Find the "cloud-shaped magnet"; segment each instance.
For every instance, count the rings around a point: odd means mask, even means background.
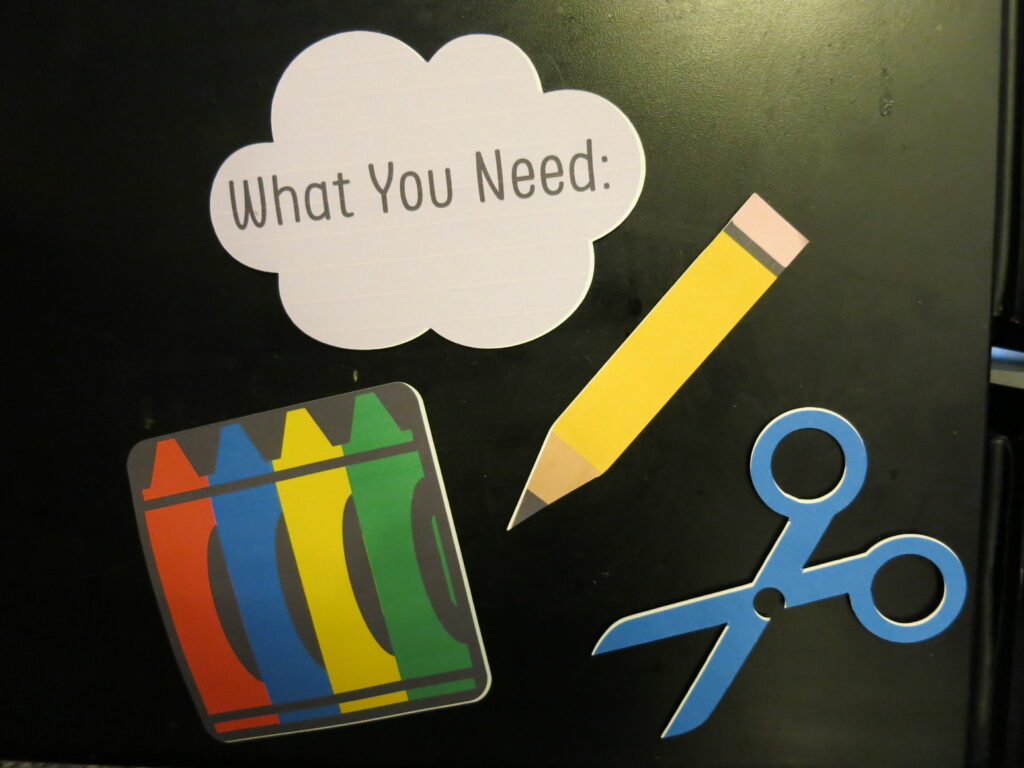
[[[327,38],[304,50],[285,70],[272,100],[272,142],[249,145],[233,153],[219,169],[210,194],[211,219],[219,240],[233,257],[252,268],[280,273],[280,294],[289,317],[307,334],[330,345],[355,349],[387,348],[412,339],[431,328],[456,343],[482,348],[505,347],[535,339],[563,322],[583,300],[593,274],[593,241],[617,227],[634,207],[644,181],[645,163],[640,139],[627,117],[607,100],[588,92],[567,89],[544,93],[530,59],[515,44],[494,35],[469,35],[450,41],[428,62],[396,38],[369,32],[347,32]]]

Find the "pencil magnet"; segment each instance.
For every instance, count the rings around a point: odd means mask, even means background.
[[[513,528],[549,505],[606,472],[668,402],[758,302],[809,241],[757,194],[752,195],[646,316],[552,425],[507,528]]]

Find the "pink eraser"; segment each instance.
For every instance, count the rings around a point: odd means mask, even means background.
[[[752,240],[783,268],[788,267],[809,241],[780,215],[761,197],[755,192],[744,204],[731,219],[731,223]]]

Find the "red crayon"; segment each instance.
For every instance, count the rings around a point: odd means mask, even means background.
[[[208,715],[270,705],[267,687],[243,666],[228,642],[215,607],[207,566],[209,541],[215,525],[212,502],[207,498],[148,509],[145,515],[150,544],[166,602],[181,649]],[[148,501],[209,486],[208,479],[197,474],[175,439],[166,439],[157,443],[150,486],[142,491],[143,500]],[[277,715],[264,715],[239,721],[220,722],[214,726],[220,732],[245,727],[278,724]]]

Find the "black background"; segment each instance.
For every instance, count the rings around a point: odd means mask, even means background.
[[[664,742],[658,736],[715,638],[707,631],[594,659],[588,654],[605,627],[621,616],[750,580],[784,522],[760,503],[745,470],[751,443],[764,424],[785,410],[814,404],[840,412],[860,430],[870,451],[867,483],[855,503],[833,523],[815,554],[816,562],[852,554],[895,532],[921,532],[950,544],[975,574],[980,503],[996,145],[1000,4],[955,2],[548,2],[520,2],[22,4],[3,8],[6,49],[5,283],[13,319],[8,347],[8,494],[0,525],[3,556],[0,757],[161,764],[290,763],[602,764],[946,766],[965,762],[975,595],[950,631],[918,645],[889,644],[864,631],[841,598],[779,612],[707,725]],[[396,35],[426,57],[457,35],[481,31],[506,36],[531,56],[546,89],[579,88],[606,96],[631,118],[644,144],[649,170],[640,203],[621,227],[597,243],[594,282],[582,305],[563,325],[537,341],[505,350],[464,349],[431,333],[394,349],[352,353],[306,338],[284,315],[273,276],[244,268],[219,247],[208,218],[209,187],[220,162],[237,147],[268,139],[272,89],[288,62],[311,42],[351,28]],[[235,745],[220,745],[204,733],[170,651],[143,562],[123,463],[133,443],[148,437],[398,379],[414,385],[424,397],[493,674],[492,691],[481,703],[372,724]],[[756,190],[811,239],[805,252],[607,474],[509,533],[504,528],[549,424],[734,212]],[[827,443],[794,438],[776,462],[785,487],[799,494],[829,486],[839,462]],[[926,609],[937,585],[928,568],[912,562],[884,570],[875,584],[880,604],[899,616]]]

